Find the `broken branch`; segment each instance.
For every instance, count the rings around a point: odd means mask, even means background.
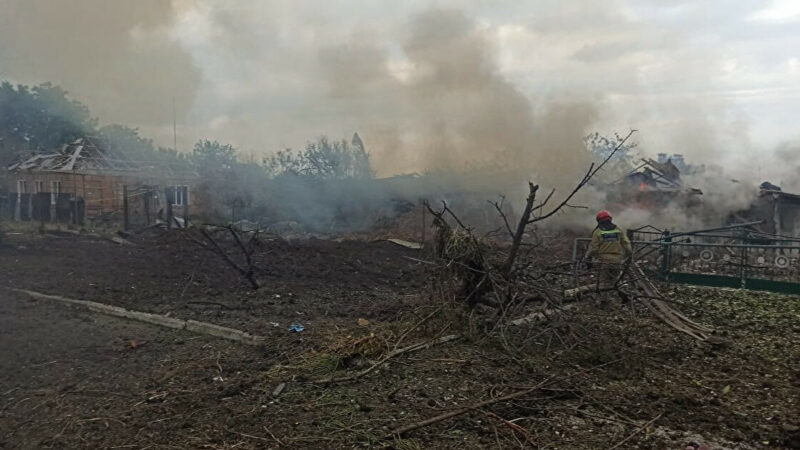
[[[644,430],[654,423],[655,421],[661,417],[663,413],[659,413],[658,415],[643,425],[625,438],[613,446],[608,449],[613,450],[620,447],[620,446],[629,440],[637,434]]]
[[[557,206],[547,213],[530,220],[528,223],[532,223],[544,220],[555,214],[568,204],[571,199],[595,176],[597,172],[601,170],[612,158],[625,143],[637,130],[632,129],[614,148],[598,166],[591,164],[585,175],[570,193]]]
[[[595,366],[589,368],[560,378],[555,375],[551,376],[534,386],[527,389],[503,396],[483,401],[436,416],[430,418],[419,422],[395,429],[383,438],[387,439],[400,436],[408,432],[458,416],[473,411],[477,410],[489,405],[519,398],[532,393],[557,380],[561,381],[578,376],[609,365],[622,361],[623,357],[615,360]]]
[[[202,234],[211,245],[210,251],[211,250],[222,258],[248,281],[254,290],[261,288],[259,284],[255,279],[252,266],[252,265],[246,270],[230,258],[227,254],[206,230],[200,229]],[[243,250],[247,256],[248,263],[251,263],[250,258],[246,251]],[[231,231],[236,237],[236,232]],[[237,236],[237,241],[241,244]],[[209,248],[203,245],[205,248],[210,249]]]
[[[313,383],[327,384],[357,380],[373,371],[395,356],[428,348],[437,345],[455,340],[460,338],[460,335],[453,334],[445,336],[429,341],[412,345],[399,349],[393,351],[389,353],[380,360],[368,368],[349,376],[337,378],[333,378],[313,381]]]
[[[411,431],[452,418],[472,411],[477,410],[489,405],[518,398],[532,393],[549,383],[555,378],[551,377],[530,388],[510,394],[492,399],[487,400],[443,414],[438,415],[422,421],[395,429],[385,437],[390,438],[396,436],[400,436]]]

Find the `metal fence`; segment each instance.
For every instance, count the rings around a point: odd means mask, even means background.
[[[761,233],[753,232],[731,234],[694,232],[673,234],[649,230],[635,230],[629,233],[634,249],[634,257],[641,267],[651,275],[667,281],[711,286],[741,288],[796,294],[800,294],[800,239],[788,237],[765,236]],[[573,263],[578,264],[585,254],[590,239],[579,238],[575,240],[573,250]]]

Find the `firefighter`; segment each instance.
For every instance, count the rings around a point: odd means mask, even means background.
[[[620,266],[624,260],[632,256],[632,248],[631,243],[625,231],[613,223],[609,211],[603,210],[596,215],[597,226],[593,232],[589,248],[585,256],[585,261],[590,262],[595,258],[600,264],[600,280],[602,284],[614,283],[619,274]]]

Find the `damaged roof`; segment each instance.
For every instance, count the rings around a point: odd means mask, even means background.
[[[660,162],[647,158],[643,158],[641,164],[628,174],[623,180],[628,183],[644,186],[660,190],[677,190],[681,189],[682,185],[680,181],[680,170],[669,160],[664,162]]]
[[[13,164],[8,167],[8,171],[36,171],[69,172],[86,170],[99,171],[117,171],[134,170],[133,166],[123,161],[109,158],[106,152],[102,150],[90,138],[79,138],[71,143],[64,145],[60,151],[48,154],[36,154],[21,162]]]
[[[800,194],[789,193],[782,190],[780,186],[775,185],[769,182],[765,182],[760,185],[760,196],[771,196],[776,199],[779,198],[783,199],[787,199],[796,202],[800,202]]]
[[[176,168],[166,162],[144,164],[130,161],[111,153],[98,144],[99,140],[87,137],[83,137],[61,147],[60,151],[44,154],[36,154],[20,162],[11,165],[6,168],[10,171],[38,171],[70,173],[75,172],[124,172],[128,173],[145,172],[149,175],[180,175],[197,176],[190,167],[182,165]]]

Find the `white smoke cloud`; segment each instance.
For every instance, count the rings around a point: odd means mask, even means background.
[[[731,176],[754,181],[779,171],[767,161],[792,160],[798,147],[787,146],[776,154],[771,148],[796,138],[796,109],[800,96],[800,35],[793,31],[797,21],[780,2],[605,1],[477,2],[467,4],[453,0],[396,2],[225,2],[210,0],[147,0],[138,2],[4,0],[0,2],[0,77],[26,83],[49,81],[63,85],[105,121],[137,126],[162,145],[172,146],[172,97],[177,105],[179,149],[188,150],[198,138],[220,139],[258,157],[285,147],[298,147],[317,136],[345,137],[360,132],[380,175],[427,170],[465,170],[505,174],[484,179],[482,189],[523,197],[528,177],[565,193],[589,162],[580,138],[595,129],[605,134],[637,128],[640,147],[645,153],[683,153],[689,161],[721,164]],[[588,191],[575,201],[597,210],[606,198]],[[592,217],[584,209],[570,212],[579,221]],[[755,158],[764,161],[762,170],[753,171]],[[775,176],[790,183],[788,171]]]
[[[297,147],[318,135],[344,136],[359,130],[387,174],[413,166],[391,145],[415,145],[417,132],[405,126],[428,113],[402,97],[407,91],[397,87],[413,83],[426,69],[417,65],[425,55],[408,47],[414,19],[431,5],[421,0],[375,4],[349,0],[329,4],[271,1],[248,3],[207,0],[151,0],[110,4],[99,0],[60,2],[6,0],[0,2],[0,76],[24,83],[51,81],[64,86],[93,109],[103,122],[116,121],[139,127],[162,144],[171,145],[171,99],[175,97],[179,124],[179,147],[185,151],[199,138],[217,138],[259,155],[287,146]],[[532,4],[503,0],[489,3],[442,0],[435,3],[439,9],[457,8],[472,21],[496,76],[529,101],[535,111],[552,102],[589,104],[598,110],[596,126],[603,132],[640,128],[639,140],[646,152],[681,152],[691,159],[736,161],[746,151],[764,151],[795,137],[793,114],[800,96],[798,69],[800,38],[793,30],[797,20],[785,2],[759,1],[732,4],[723,0],[691,2],[553,0]],[[445,97],[459,94],[441,85],[437,93]]]

